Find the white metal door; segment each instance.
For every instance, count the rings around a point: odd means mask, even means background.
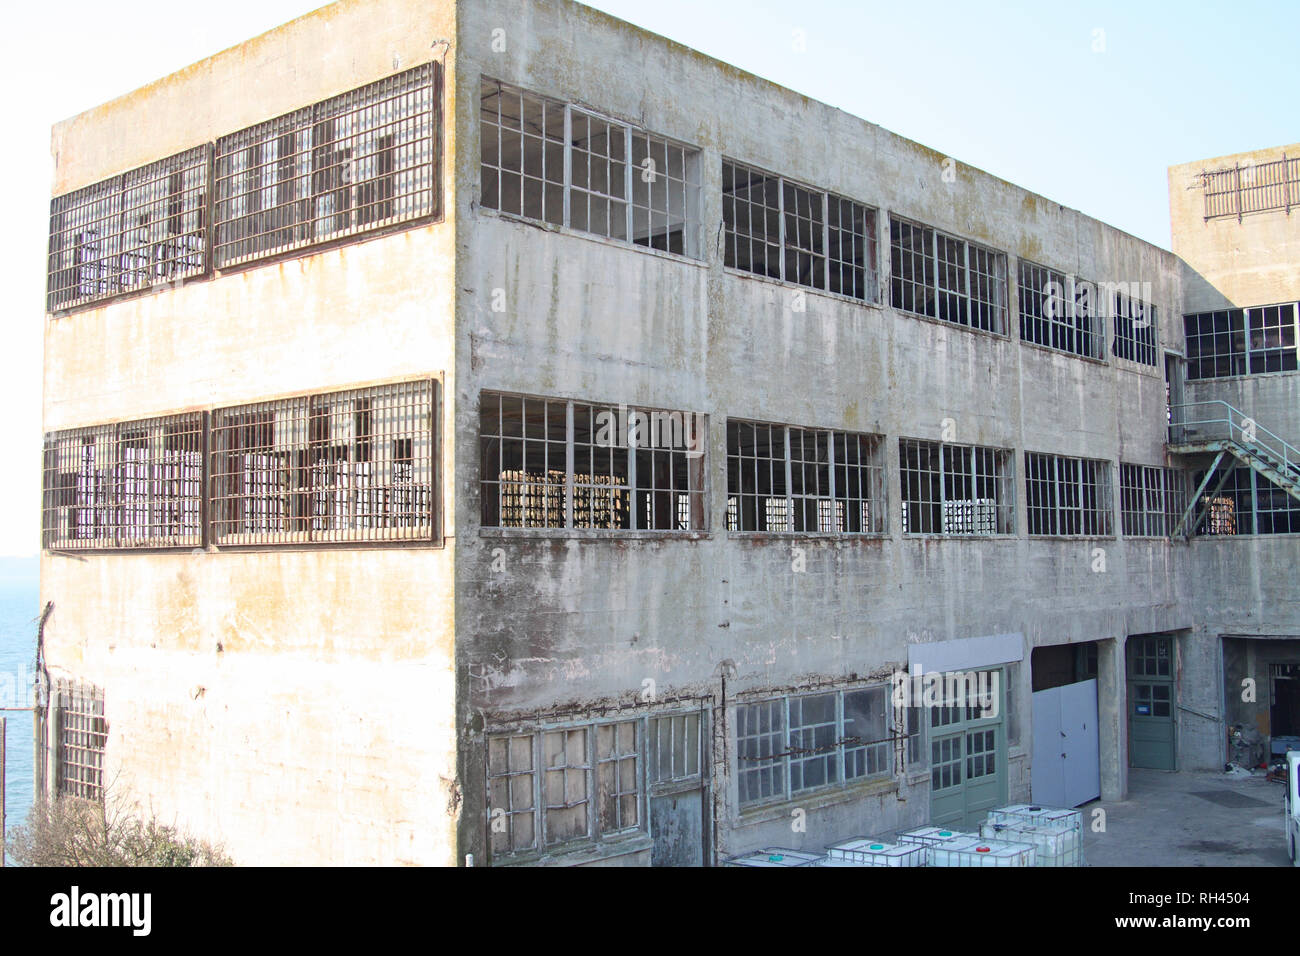
[[[1047,806],[1074,807],[1100,796],[1097,684],[1095,679],[1033,693],[1032,703],[1034,748],[1031,775],[1031,792],[1034,802]]]

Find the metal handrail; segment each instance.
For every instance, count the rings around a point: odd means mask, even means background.
[[[1284,470],[1300,479],[1300,450],[1223,400],[1208,400],[1171,406],[1170,436],[1172,444],[1181,444],[1191,440],[1231,440],[1244,447],[1272,458]],[[1191,409],[1208,409],[1192,416]],[[1212,415],[1215,410],[1221,410],[1222,414]],[[1195,438],[1191,438],[1193,427]]]

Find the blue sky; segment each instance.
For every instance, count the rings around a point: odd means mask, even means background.
[[[840,108],[1168,248],[1167,167],[1179,162],[1300,141],[1296,96],[1300,83],[1300,2],[1071,3],[833,2],[829,0],[598,0],[590,5]],[[39,520],[41,322],[50,177],[49,128],[55,121],[97,105],[322,5],[312,0],[223,0],[219,7],[166,0],[49,0],[10,6],[0,48],[12,88],[3,167],[10,227],[0,238],[0,270],[10,295],[0,380],[14,435],[0,480],[6,515],[0,526],[0,555],[36,552]]]

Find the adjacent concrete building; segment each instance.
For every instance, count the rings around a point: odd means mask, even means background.
[[[333,5],[55,127],[46,346],[42,644],[49,675],[41,754],[50,791],[148,805],[225,844],[239,863],[706,864],[766,845],[818,848],[836,839],[936,821],[967,825],[996,803],[1123,797],[1129,766],[1214,767],[1226,756],[1237,638],[1269,637],[1269,660],[1286,660],[1300,625],[1293,580],[1300,520],[1287,451],[1244,433],[1245,415],[1296,443],[1294,309],[1288,369],[1184,382],[1184,313],[1228,304],[1191,297],[1227,281],[1171,253],[866,122],[567,0],[353,0]],[[1267,381],[1274,390],[1223,426],[1182,406]],[[1222,478],[1228,458],[1263,478],[1248,530]],[[977,675],[979,699],[960,699],[919,681],[925,673]]]

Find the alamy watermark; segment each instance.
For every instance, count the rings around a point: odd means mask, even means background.
[[[999,715],[1001,696],[1000,690],[1001,676],[998,670],[964,671],[926,671],[919,666],[914,673],[896,670],[891,676],[892,702],[895,707],[961,707],[978,708],[982,717],[995,718]]]
[[[699,413],[675,411],[631,409],[620,403],[616,412],[608,409],[599,411],[595,416],[595,445],[603,447],[647,448],[684,451],[690,458],[704,455],[706,437],[705,415]]]

